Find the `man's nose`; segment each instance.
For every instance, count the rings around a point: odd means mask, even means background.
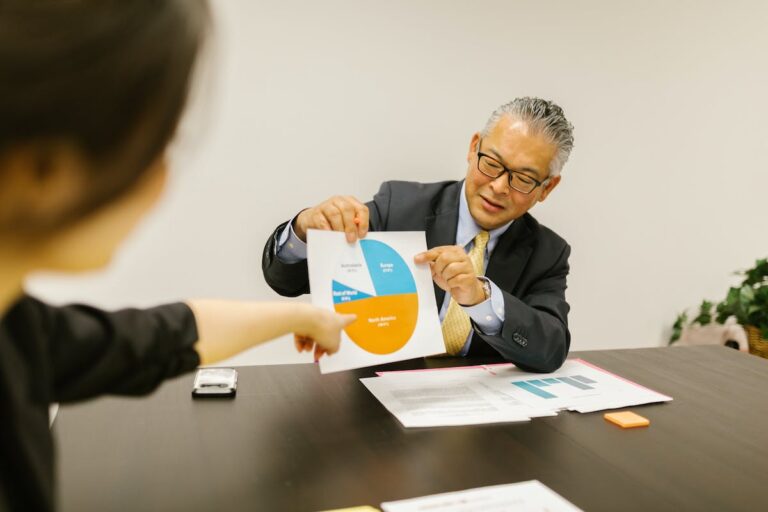
[[[494,193],[500,195],[506,195],[509,191],[509,179],[507,173],[503,173],[495,179],[491,181],[490,185]]]

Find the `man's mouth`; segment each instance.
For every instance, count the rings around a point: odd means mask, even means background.
[[[489,200],[482,196],[480,196],[482,203],[483,208],[490,213],[497,213],[504,210],[504,206],[498,204],[494,202]]]

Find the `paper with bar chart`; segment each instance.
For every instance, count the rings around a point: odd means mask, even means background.
[[[308,235],[308,264],[312,304],[342,313],[357,315],[357,320],[345,329],[339,352],[320,361],[320,368],[323,373],[357,368],[441,353],[445,351],[436,307],[431,275],[427,265],[414,265],[413,256],[427,249],[424,232],[394,232],[370,233],[363,239],[351,244],[346,241],[344,233],[327,231],[309,230]]]
[[[672,400],[671,398],[606,371],[581,359],[567,360],[557,372],[546,374],[526,373],[511,364],[501,364],[426,370],[381,372],[378,377],[360,379],[364,385],[406,427],[423,427],[523,421],[542,416],[551,416],[562,410],[590,412]]]
[[[546,407],[556,410],[569,410],[583,413],[672,400],[672,398],[639,385],[580,359],[567,360],[559,371],[549,374],[532,376],[516,368],[498,369],[494,384],[497,389],[502,389],[519,400],[534,408]]]

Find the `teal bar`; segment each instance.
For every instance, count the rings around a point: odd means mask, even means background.
[[[550,385],[542,380],[530,380],[526,381],[528,382],[539,387],[546,387]]]
[[[540,397],[546,399],[556,398],[556,396],[541,389],[533,385],[526,381],[518,381],[516,382],[512,382],[512,384],[522,389]]]
[[[558,379],[554,378],[547,378],[542,380],[550,384],[555,384],[559,383]]]

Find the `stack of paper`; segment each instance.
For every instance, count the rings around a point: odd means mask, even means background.
[[[480,510],[487,512],[504,512],[513,510],[517,512],[580,512],[578,508],[537,480],[532,480],[513,484],[498,485],[399,501],[382,503],[382,509],[386,512],[469,512]]]
[[[383,503],[381,504],[383,512],[474,512],[480,510],[484,512],[581,512],[581,510],[537,480],[484,487]],[[378,509],[368,506],[358,506],[349,508],[329,510],[324,512],[378,512]]]
[[[422,427],[526,421],[534,417],[553,416],[560,410],[588,412],[673,400],[668,396],[658,393],[615,375],[580,359],[569,360],[556,372],[549,374],[537,374],[527,373],[510,364],[379,373],[377,377],[360,380],[405,427]]]

